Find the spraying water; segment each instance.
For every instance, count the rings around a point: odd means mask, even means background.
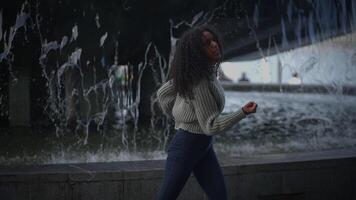
[[[208,12],[200,11],[193,15],[191,19],[175,22],[169,19],[170,47],[170,55],[166,59],[152,40],[145,45],[143,59],[137,64],[130,63],[122,64],[119,58],[120,42],[113,33],[106,30],[100,31],[100,36],[91,41],[100,53],[90,57],[90,53],[79,41],[88,34],[79,22],[70,23],[70,32],[51,40],[41,28],[44,24],[37,1],[34,11],[26,0],[17,15],[14,25],[8,30],[3,29],[3,14],[0,10],[0,40],[3,44],[3,48],[0,52],[0,62],[6,63],[10,84],[16,84],[18,79],[12,65],[14,58],[12,50],[18,32],[21,28],[36,30],[41,47],[38,61],[42,76],[46,84],[46,102],[43,109],[54,128],[55,138],[49,137],[48,141],[38,140],[58,147],[53,149],[49,146],[50,158],[37,156],[42,153],[36,152],[23,159],[33,159],[43,163],[73,162],[80,161],[87,162],[162,158],[165,149],[172,134],[171,121],[157,112],[158,99],[152,92],[150,110],[152,114],[150,121],[151,129],[146,132],[140,131],[138,125],[142,78],[145,71],[151,70],[156,89],[166,81],[178,37],[174,32],[184,26],[189,28],[219,18],[229,9],[229,1]],[[227,93],[227,104],[225,112],[229,112],[245,101],[255,99],[261,102],[262,113],[237,126],[224,136],[217,137],[219,152],[228,155],[240,155],[248,153],[274,152],[279,151],[301,150],[311,143],[310,149],[338,147],[333,141],[339,141],[341,146],[354,146],[354,118],[345,114],[347,109],[354,110],[353,97],[347,98],[342,97],[341,83],[333,82],[334,90],[329,92],[335,96],[303,96],[301,101],[291,105],[284,104],[286,98],[293,100],[295,95],[275,94],[264,96],[254,93]],[[267,66],[273,49],[277,53],[280,75],[291,68],[300,69],[302,79],[320,65],[317,46],[312,56],[295,66],[288,65],[286,56],[279,55],[282,51],[305,45],[317,43],[333,36],[350,32],[349,27],[354,31],[356,26],[356,12],[348,13],[346,0],[342,0],[336,10],[333,1],[314,0],[310,3],[313,8],[309,11],[301,10],[291,1],[287,1],[285,13],[278,21],[277,28],[282,36],[279,43],[274,35],[268,35],[268,48],[264,49],[260,28],[264,26],[263,11],[259,5],[254,5],[252,15],[237,16],[234,20],[245,23],[256,50]],[[96,11],[90,23],[98,30],[102,30],[105,24],[102,13]],[[342,124],[347,127],[336,140],[337,129],[334,122],[344,120]],[[340,107],[333,109],[328,114],[322,111],[335,103],[335,97],[338,101],[345,100]],[[96,139],[98,150],[94,153],[86,151],[83,157],[81,150],[89,147]],[[355,65],[355,51],[348,61],[350,73]],[[111,42],[114,46],[113,55],[108,55],[107,49]],[[311,111],[305,108],[311,109],[320,115],[310,116],[306,115]],[[308,98],[323,103],[317,106],[308,100]],[[14,156],[11,162],[20,162],[21,158]],[[306,134],[312,139],[304,141],[302,133]],[[356,3],[351,1],[351,7],[355,9]],[[6,98],[0,95],[0,104]],[[122,5],[128,11],[133,8]],[[146,147],[140,147],[139,143],[144,143]],[[0,158],[0,162],[5,162],[6,158]],[[116,30],[119,36],[122,31]],[[5,109],[0,113],[7,113]]]

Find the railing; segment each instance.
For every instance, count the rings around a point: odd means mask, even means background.
[[[222,84],[223,88],[227,91],[248,91],[271,92],[280,92],[303,93],[326,93],[339,94],[352,95],[356,95],[356,86],[349,85],[337,86],[337,87],[329,85],[304,84],[297,85],[285,84],[274,84],[252,83],[234,83],[222,82]]]

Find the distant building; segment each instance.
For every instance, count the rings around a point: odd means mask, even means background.
[[[297,72],[295,72],[292,74],[292,78],[290,80],[289,78],[288,84],[296,85],[297,84],[301,84],[301,80]]]
[[[238,80],[239,83],[243,83],[243,82],[247,83],[251,82],[250,81],[247,77],[245,72],[243,72],[241,78],[239,79]]]

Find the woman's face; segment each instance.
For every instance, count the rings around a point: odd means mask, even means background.
[[[210,61],[215,64],[215,63],[219,61],[221,57],[221,54],[219,46],[217,39],[213,36],[213,34],[208,31],[203,31],[202,36],[203,43],[204,45],[203,49],[207,56]]]

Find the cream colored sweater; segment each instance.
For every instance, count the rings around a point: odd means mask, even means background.
[[[173,81],[169,80],[160,87],[157,92],[157,96],[161,107],[164,114],[174,119],[176,130],[180,128],[196,134],[216,135],[222,133],[247,116],[242,110],[242,108],[234,112],[223,115],[221,114],[225,105],[225,100],[224,91],[219,81],[214,74],[209,79],[201,80],[197,85],[193,87],[193,93],[194,99],[185,99],[175,93],[173,86]]]

